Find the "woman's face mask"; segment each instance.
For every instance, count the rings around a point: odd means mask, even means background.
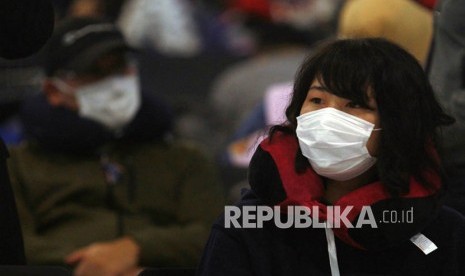
[[[297,117],[297,127],[296,132],[301,150],[303,155],[307,157],[314,170],[320,175],[334,180],[343,181],[351,179],[360,175],[366,171],[375,164],[376,158],[370,155],[366,146],[368,140],[374,128],[374,124],[354,116],[330,107],[306,113]]]
[[[140,92],[138,79],[136,75],[114,75],[106,78],[100,81],[76,88],[72,93],[76,99],[78,108],[78,112],[81,117],[91,119],[102,124],[111,130],[115,131],[119,130],[128,124],[135,116],[141,105]],[[63,91],[68,94],[72,94],[67,91],[74,90],[61,80],[56,79],[55,84]]]

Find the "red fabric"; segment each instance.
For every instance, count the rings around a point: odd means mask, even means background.
[[[319,201],[324,193],[324,189],[321,177],[310,168],[304,173],[300,174],[296,174],[294,165],[295,161],[295,157],[298,147],[298,142],[294,136],[284,134],[278,132],[273,137],[272,142],[268,139],[264,140],[261,144],[262,149],[270,153],[278,169],[287,198],[279,204],[282,208],[291,205],[295,205],[306,206],[310,208],[317,206],[319,210],[319,217],[321,221],[327,221],[327,206]],[[355,225],[354,221],[360,213],[363,206],[370,206],[379,201],[390,198],[391,196],[381,182],[378,181],[359,188],[341,197],[333,206],[340,206],[342,211],[349,206],[354,206],[347,216],[348,220]],[[422,185],[412,178],[410,181],[410,188],[409,193],[403,196],[405,198],[414,198],[425,197],[433,194],[436,192],[422,186]],[[334,228],[333,230],[336,235],[347,243],[355,247],[363,249],[363,247],[357,243],[349,236],[348,230],[343,223],[340,228]],[[438,189],[441,185],[439,176],[432,173],[425,175],[431,182],[434,188]]]
[[[231,5],[230,3],[231,8],[236,9],[263,17],[268,18],[270,18],[270,7],[269,0],[230,0]]]
[[[298,144],[294,136],[284,135],[280,133],[276,133],[271,144],[267,138],[261,145],[262,149],[269,152],[278,168],[279,173],[285,190],[288,197],[285,203],[289,205],[303,205],[309,201],[313,202],[318,200],[323,196],[324,188],[321,179],[313,170],[309,170],[308,173],[302,174],[296,174],[294,169],[295,153],[297,152]],[[298,185],[301,183],[313,183],[313,185]],[[291,152],[293,156],[289,156]]]
[[[435,0],[415,0],[419,3],[427,8],[431,10],[433,10],[435,6],[437,1]]]

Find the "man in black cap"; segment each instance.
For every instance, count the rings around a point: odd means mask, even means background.
[[[57,28],[48,45],[45,72],[47,76],[43,85],[43,93],[25,102],[21,115],[28,142],[11,150],[10,170],[16,194],[28,261],[34,264],[68,264],[74,266],[76,275],[117,275],[136,274],[140,266],[195,266],[202,250],[211,223],[221,210],[222,196],[213,165],[198,148],[165,139],[171,130],[172,116],[168,108],[151,94],[140,87],[136,66],[129,56],[130,52],[119,30],[110,22],[89,18],[74,18],[64,22]]]

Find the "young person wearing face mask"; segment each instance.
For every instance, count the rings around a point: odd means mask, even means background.
[[[288,211],[287,206],[304,206],[309,208],[313,224],[298,228],[296,223],[284,227],[269,217],[259,225],[258,210],[250,221],[250,211],[231,214],[226,208],[224,215],[214,224],[197,275],[442,275],[463,275],[465,271],[465,219],[459,212],[441,205],[444,188],[442,183],[443,175],[440,164],[438,131],[441,126],[452,124],[455,119],[445,114],[436,100],[423,70],[414,57],[398,46],[383,39],[366,39],[336,40],[319,47],[302,65],[296,76],[291,100],[286,110],[287,123],[272,128],[269,137],[260,143],[249,165],[249,182],[251,187],[236,206],[241,210],[257,208],[261,206],[278,207],[281,222],[292,221],[294,214]],[[337,214],[345,220],[337,224]],[[244,227],[244,219],[250,223]]]
[[[213,164],[198,148],[165,138],[171,130],[172,114],[168,107],[140,85],[136,65],[129,57],[129,50],[120,31],[113,25],[103,20],[90,18],[71,18],[57,27],[46,48],[43,93],[25,102],[20,116],[29,141],[12,150],[9,167],[18,204],[18,210],[23,229],[27,259],[30,264],[51,264],[72,266],[76,275],[136,275],[143,266],[195,266],[208,234],[208,227],[222,208],[222,197]]]

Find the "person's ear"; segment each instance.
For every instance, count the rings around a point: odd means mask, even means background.
[[[43,82],[42,87],[42,89],[47,100],[50,105],[55,106],[59,106],[63,105],[64,99],[64,95],[63,94],[52,80],[48,79],[47,79]]]

